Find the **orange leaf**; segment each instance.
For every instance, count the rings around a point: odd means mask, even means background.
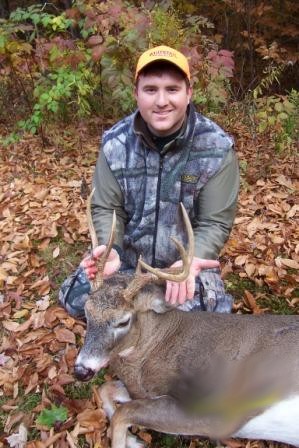
[[[14,248],[20,250],[27,250],[31,248],[31,243],[29,238],[27,234],[21,239],[20,239],[14,244]]]
[[[97,429],[101,429],[105,427],[106,423],[106,418],[104,412],[100,409],[93,410],[87,409],[77,415],[77,419],[81,426],[89,428]]]
[[[62,342],[75,344],[76,342],[74,333],[69,330],[65,328],[55,328],[54,331],[56,337],[59,342]]]
[[[245,296],[244,298],[246,303],[253,312],[255,314],[260,314],[263,312],[257,305],[255,297],[247,290],[244,291]]]

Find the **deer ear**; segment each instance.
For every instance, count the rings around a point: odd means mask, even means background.
[[[168,311],[172,308],[165,301],[164,297],[164,293],[159,287],[155,287],[148,291],[141,291],[135,299],[134,302],[134,308],[139,311],[144,312],[151,310],[159,314],[162,314]],[[154,286],[156,285],[151,285]]]

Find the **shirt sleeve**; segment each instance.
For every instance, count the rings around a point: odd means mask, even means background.
[[[124,202],[122,193],[119,185],[108,165],[104,152],[100,150],[93,178],[93,186],[95,190],[92,200],[91,208],[92,210],[92,217],[99,244],[107,244],[110,235],[113,212],[115,209],[116,215],[116,228],[114,246],[121,253],[123,246],[124,227],[127,220],[127,215],[124,209]]]
[[[199,192],[194,204],[195,216],[193,224],[195,243],[195,256],[205,259],[217,259],[221,250],[229,236],[233,223],[235,217],[239,187],[239,172],[237,156],[233,149],[227,155],[221,170],[211,177]]]

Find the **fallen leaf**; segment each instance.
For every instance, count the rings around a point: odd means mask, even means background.
[[[281,175],[276,178],[276,182],[280,183],[279,184],[284,186],[290,189],[292,189],[294,188],[292,182],[283,175]]]
[[[62,342],[75,344],[76,342],[75,336],[74,333],[69,330],[65,328],[57,328],[57,326],[54,330],[55,335],[58,341]]]
[[[287,212],[286,217],[288,219],[293,218],[299,210],[299,205],[297,204],[295,205]]]
[[[244,268],[246,273],[249,278],[252,277],[256,270],[256,266],[252,263],[246,263]]]
[[[28,316],[29,312],[29,310],[27,309],[23,309],[19,311],[17,311],[17,312],[13,314],[13,318],[16,319],[18,319]]]
[[[236,257],[234,262],[236,266],[241,266],[245,264],[249,256],[250,255],[246,254],[244,255],[240,255]]]
[[[50,304],[49,295],[47,295],[41,299],[37,301],[36,300],[36,305],[38,310],[43,311],[49,308]]]
[[[14,433],[10,436],[6,438],[7,441],[10,447],[21,448],[25,448],[27,442],[28,432],[26,427],[25,427],[23,423],[20,424],[20,425],[17,433]]]
[[[259,308],[256,302],[256,300],[252,293],[247,290],[244,291],[245,296],[244,298],[246,303],[249,307],[252,310],[253,314],[260,314],[264,311],[263,310]]]
[[[52,253],[53,259],[54,259],[58,257],[60,252],[60,249],[58,245],[53,251],[53,255]]]
[[[151,434],[148,433],[144,431],[139,431],[138,433],[138,437],[139,437],[148,444],[150,444],[152,442],[152,438]]]
[[[294,269],[299,269],[299,263],[296,261],[292,259],[290,259],[280,258],[280,260],[281,264],[282,264],[287,267]]]
[[[93,410],[87,409],[77,415],[77,420],[80,424],[81,426],[89,428],[97,429],[101,429],[105,427],[106,423],[106,417],[103,410],[99,409]]]
[[[11,357],[7,356],[3,353],[0,353],[0,366],[1,366],[5,365],[8,361],[12,359]]]
[[[294,269],[299,269],[299,263],[296,261],[292,259],[289,259],[278,257],[276,259],[275,257],[275,262],[276,266],[280,267],[285,266]]]

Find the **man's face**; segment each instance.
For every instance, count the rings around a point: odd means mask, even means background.
[[[171,71],[144,75],[140,74],[137,86],[135,90],[135,96],[140,113],[147,124],[152,133],[158,136],[166,136],[172,134],[180,128],[184,120],[187,108],[192,92],[191,88],[187,86],[185,80],[174,70]]]

